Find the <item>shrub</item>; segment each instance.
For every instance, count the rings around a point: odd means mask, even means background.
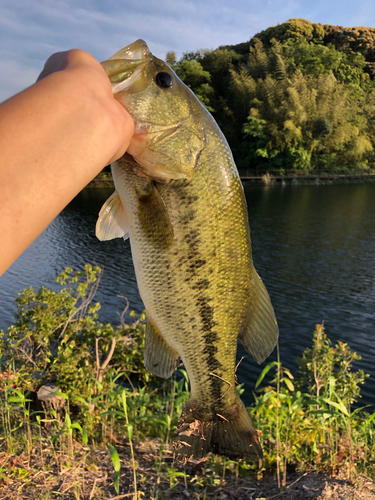
[[[334,347],[324,331],[323,325],[316,325],[311,348],[306,349],[299,361],[300,365],[296,380],[289,370],[281,365],[280,361],[270,363],[266,366],[257,382],[256,388],[258,388],[267,372],[275,368],[275,375],[270,384],[259,390],[260,394],[255,396],[255,403],[249,410],[256,422],[261,433],[265,457],[265,468],[276,467],[279,473],[283,471],[285,483],[287,464],[294,464],[301,470],[313,466],[317,469],[327,469],[334,471],[344,467],[350,476],[359,470],[366,470],[369,464],[375,459],[374,422],[375,414],[371,414],[361,409],[352,410],[351,405],[360,395],[360,386],[364,383],[366,375],[361,371],[352,371],[352,363],[361,359],[360,355],[350,350],[347,344],[340,342]]]
[[[160,379],[153,377],[145,370],[143,360],[145,330],[144,313],[137,320],[131,312],[134,322],[129,325],[124,323],[116,328],[108,323],[101,323],[97,320],[100,304],[92,302],[100,281],[101,269],[87,264],[82,272],[74,272],[69,267],[55,279],[62,287],[59,292],[43,287],[36,293],[31,287],[22,291],[16,300],[18,307],[14,323],[5,334],[0,332],[1,373],[3,377],[8,373],[17,372],[19,389],[35,391],[45,382],[53,382],[69,397],[78,396],[88,398],[97,392],[96,383],[108,384],[116,377],[127,383],[140,384],[150,383],[161,386]]]

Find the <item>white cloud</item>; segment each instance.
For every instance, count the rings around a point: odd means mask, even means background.
[[[205,48],[213,49],[221,45],[235,44],[249,40],[254,34],[272,25],[283,22],[292,17],[304,17],[315,22],[350,25],[349,21],[367,25],[375,20],[370,1],[354,1],[344,0],[344,5],[338,0],[330,2],[319,0],[313,3],[300,0],[267,0],[263,2],[252,0],[204,0],[122,0],[3,0],[0,5],[0,98],[18,91],[22,86],[31,84],[51,53],[75,47],[87,50],[100,60],[106,59],[120,48],[142,37],[156,56],[163,58],[168,50],[175,50],[179,58],[183,52]],[[344,15],[349,22],[344,23]]]

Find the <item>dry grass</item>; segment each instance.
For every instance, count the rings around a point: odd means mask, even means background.
[[[326,474],[310,473],[287,475],[287,485],[279,490],[276,478],[269,476],[258,478],[253,473],[248,471],[247,476],[239,476],[237,471],[229,471],[223,476],[214,475],[208,462],[198,465],[186,467],[173,463],[172,451],[168,449],[160,453],[158,440],[149,440],[136,448],[136,467],[138,486],[138,498],[153,500],[170,499],[255,500],[269,500],[274,499],[301,500],[309,498],[337,500],[345,499],[364,500],[375,500],[375,482],[363,475],[358,476],[356,483],[352,484],[343,477],[330,477]],[[133,470],[130,450],[128,446],[117,445],[121,461],[120,490],[117,496],[113,484],[113,467],[110,455],[106,449],[85,447],[74,441],[74,458],[60,450],[57,454],[52,446],[46,442],[32,449],[29,456],[25,451],[19,455],[0,452],[0,499],[5,500],[64,500],[134,499]]]

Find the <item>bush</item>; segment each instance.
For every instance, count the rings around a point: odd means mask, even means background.
[[[271,363],[265,367],[257,383],[258,388],[267,372],[275,368],[275,376],[271,383],[264,388],[257,390],[261,393],[255,396],[255,403],[249,410],[261,432],[265,458],[265,468],[275,467],[284,474],[285,481],[287,465],[292,464],[303,470],[313,466],[317,469],[327,469],[334,472],[343,467],[351,476],[358,471],[367,470],[369,463],[375,459],[374,422],[375,414],[370,414],[362,409],[352,410],[351,405],[360,395],[360,386],[364,383],[366,375],[361,371],[356,372],[352,370],[352,363],[361,359],[361,356],[350,350],[347,344],[339,342],[334,348],[324,331],[323,325],[316,325],[311,348],[306,349],[299,361],[300,365],[296,380],[289,370],[281,365],[280,361]]]
[[[125,383],[161,385],[160,379],[152,376],[145,370],[143,361],[145,328],[145,313],[136,320],[134,312],[129,314],[135,319],[131,325],[123,323],[115,328],[109,323],[104,324],[97,321],[100,303],[92,303],[100,281],[101,269],[87,264],[82,272],[74,272],[69,267],[55,279],[63,287],[58,292],[42,287],[37,293],[31,288],[23,290],[16,300],[18,307],[15,324],[10,327],[6,333],[0,331],[1,372],[4,378],[6,373],[18,372],[18,389],[35,391],[46,382],[53,382],[70,398],[76,396],[88,398],[96,393],[98,383],[108,385],[115,378]]]

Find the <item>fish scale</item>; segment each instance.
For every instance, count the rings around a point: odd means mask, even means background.
[[[139,291],[147,313],[145,364],[150,373],[167,378],[173,373],[181,357],[190,378],[191,392],[176,430],[174,440],[175,457],[184,461],[201,459],[210,451],[232,458],[259,459],[262,452],[257,433],[235,387],[235,366],[238,337],[257,362],[263,361],[273,348],[278,338],[277,324],[267,292],[252,264],[250,234],[245,196],[227,141],[209,113],[166,64],[151,55],[144,41],[136,41],[102,64],[114,83],[115,96],[126,108],[134,119],[136,132],[126,155],[111,166],[116,192],[102,208],[97,225],[97,235],[102,240],[125,235],[129,236]],[[118,74],[127,76],[122,81]]]

